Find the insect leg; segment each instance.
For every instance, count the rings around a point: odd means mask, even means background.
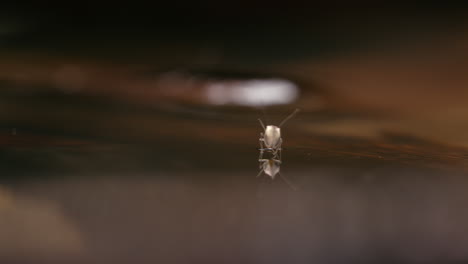
[[[261,176],[263,172],[263,169],[261,169],[257,175],[256,178],[257,176],[257,178]]]
[[[263,139],[263,133],[261,133],[261,137],[259,139],[260,148],[259,151],[260,149],[259,159],[262,159],[263,157],[264,150]]]
[[[290,119],[296,115],[300,110],[297,107],[294,112],[287,117],[280,123],[278,127],[280,127]]]
[[[263,145],[264,137],[262,132],[260,135],[259,142],[261,151],[262,150],[264,149]]]
[[[265,132],[266,129],[265,126],[261,119],[259,119],[257,120],[261,123],[260,124]]]
[[[289,185],[289,187],[295,191],[297,191],[297,187],[293,184],[285,177],[280,173],[278,173],[285,183]]]
[[[275,152],[275,157],[278,157],[279,160],[282,161],[282,155],[281,157],[282,151],[282,138],[280,138],[276,149]]]

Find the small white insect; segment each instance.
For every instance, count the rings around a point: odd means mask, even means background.
[[[281,126],[284,124],[295,115],[299,112],[299,109],[295,109],[295,111],[287,117],[277,126],[273,125],[269,125],[265,126],[261,119],[258,119],[264,131],[264,132],[260,133],[259,144],[260,142],[260,155],[259,160],[263,158],[263,153],[268,152],[273,153],[273,158],[278,158],[281,162],[281,147],[282,143],[281,132]]]
[[[275,159],[276,158],[272,158],[268,159],[259,159],[260,167],[259,165],[260,171],[256,177],[260,177],[263,173],[273,179],[278,175],[294,190],[298,189],[286,178],[281,174],[280,175],[280,170],[281,160]]]

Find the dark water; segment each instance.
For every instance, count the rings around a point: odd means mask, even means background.
[[[421,15],[419,21],[400,14],[411,26],[403,28],[392,26],[397,19],[390,15],[382,18],[376,10],[374,24],[339,13],[284,25],[245,26],[233,23],[226,27],[201,25],[187,28],[187,24],[167,26],[163,21],[148,23],[141,20],[123,28],[113,25],[128,25],[115,18],[92,27],[70,22],[64,14],[54,18],[66,24],[61,26],[43,16],[0,21],[6,30],[0,32],[0,107],[0,263],[465,263],[468,259],[468,193],[468,148],[466,54],[466,23],[456,19],[439,21],[451,15]],[[277,124],[296,108],[302,110],[282,128],[283,147],[281,173],[294,188],[278,175],[273,179],[263,173],[259,178],[258,141],[261,128],[256,118],[261,118],[268,124]],[[252,80],[281,80],[295,84],[297,96],[282,104],[263,105],[271,98],[286,101],[292,90],[278,96],[270,82],[265,93],[239,93]],[[232,20],[240,7],[229,12],[221,8]],[[27,24],[39,20],[37,28]],[[64,30],[73,26],[77,31]]]
[[[425,139],[406,133],[376,132],[376,136],[362,135],[335,135],[313,130],[313,126],[346,120],[343,129],[365,122],[372,123],[385,118],[325,111],[318,112],[304,110],[283,129],[284,146],[281,173],[296,186],[295,191],[277,176],[274,180],[265,175],[258,179],[258,139],[261,129],[255,118],[263,115],[261,110],[226,109],[222,107],[185,107],[194,111],[166,110],[115,104],[90,98],[75,100],[74,96],[35,98],[20,94],[12,104],[11,95],[5,95],[3,105],[10,108],[11,125],[3,128],[1,208],[2,219],[1,254],[5,260],[23,263],[132,263],[136,262],[193,263],[311,263],[353,263],[372,262],[435,263],[439,261],[462,261],[468,257],[464,246],[468,241],[467,224],[468,214],[464,207],[467,201],[466,149]],[[290,110],[289,106],[267,113],[268,119],[279,120]]]

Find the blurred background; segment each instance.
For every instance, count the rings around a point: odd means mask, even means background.
[[[329,3],[208,1],[187,3],[99,3],[71,1],[25,5],[0,3],[0,263],[463,263],[468,261],[468,121],[468,9],[462,5],[434,3],[373,5],[368,3]],[[295,191],[280,179],[259,174],[258,141],[262,129],[257,119],[276,125],[297,107],[302,111],[282,128],[283,158],[280,173],[297,187]]]

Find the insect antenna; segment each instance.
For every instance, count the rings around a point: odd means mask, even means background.
[[[278,127],[280,127],[284,124],[290,119],[296,115],[300,110],[297,107],[293,113],[292,113],[281,122]]]
[[[262,107],[261,108],[263,116],[263,119],[267,122],[265,123],[270,123],[266,112],[266,108],[264,106]]]
[[[258,108],[262,109],[261,110],[263,115],[263,121],[264,119],[267,124],[269,123],[269,122],[267,114],[266,116],[266,111],[264,106]],[[258,120],[264,131],[266,130],[266,128],[261,118],[258,118]]]
[[[266,129],[265,126],[260,118],[257,120],[261,123],[260,124],[265,132]]]
[[[289,187],[295,191],[297,191],[297,187],[293,184],[285,177],[280,173],[278,173],[283,180]]]

